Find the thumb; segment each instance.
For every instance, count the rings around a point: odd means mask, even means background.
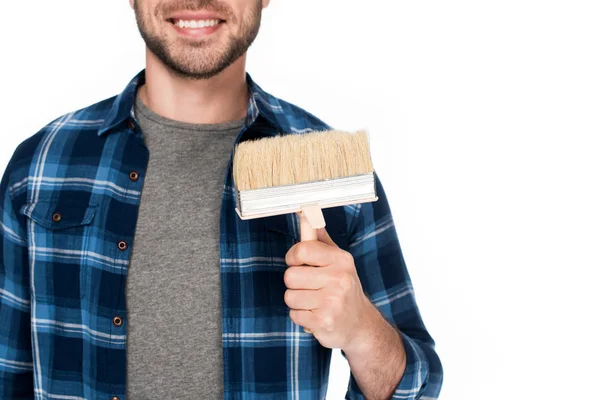
[[[318,241],[322,242],[331,246],[338,247],[336,243],[332,240],[327,231],[326,228],[319,228],[317,231],[317,237]]]

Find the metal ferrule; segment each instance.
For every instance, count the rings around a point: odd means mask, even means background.
[[[236,191],[236,210],[241,219],[249,219],[297,212],[301,211],[303,206],[315,205],[325,208],[377,201],[374,173],[369,173],[354,176],[313,182],[242,191]]]

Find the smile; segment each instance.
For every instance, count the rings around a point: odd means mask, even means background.
[[[170,19],[171,23],[180,28],[187,29],[199,29],[204,28],[213,27],[219,24],[224,21],[216,19],[193,20],[175,19]]]

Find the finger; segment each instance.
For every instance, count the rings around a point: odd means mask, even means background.
[[[287,289],[284,295],[284,300],[287,306],[292,309],[301,310],[308,310],[319,309],[321,302],[321,293],[316,290],[299,290]]]
[[[316,268],[309,266],[294,266],[287,268],[284,274],[284,283],[288,289],[309,289],[316,290],[325,287],[329,281],[329,274],[324,269]]]
[[[332,240],[326,229],[327,228],[321,228],[317,230],[317,237],[319,241],[329,245],[331,246],[338,247],[336,243]]]
[[[339,258],[340,249],[331,246],[319,241],[308,241],[296,243],[286,254],[286,264],[290,266],[300,265],[325,266],[334,264]]]
[[[290,310],[290,317],[294,323],[303,327],[307,329],[313,333],[317,327],[318,322],[316,317],[311,311],[301,310]]]

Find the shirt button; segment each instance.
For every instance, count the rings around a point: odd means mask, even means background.
[[[120,327],[123,323],[123,319],[119,316],[115,316],[113,319],[113,324],[118,327]]]
[[[125,241],[119,241],[118,244],[118,248],[123,251],[127,249],[128,247],[127,242]]]
[[[52,216],[52,220],[55,222],[59,222],[60,221],[62,217],[60,213],[59,212],[55,212]]]
[[[131,130],[135,130],[135,124],[132,119],[128,119],[128,126]]]
[[[129,175],[130,180],[133,181],[137,181],[139,177],[139,174],[135,171],[131,171]]]

